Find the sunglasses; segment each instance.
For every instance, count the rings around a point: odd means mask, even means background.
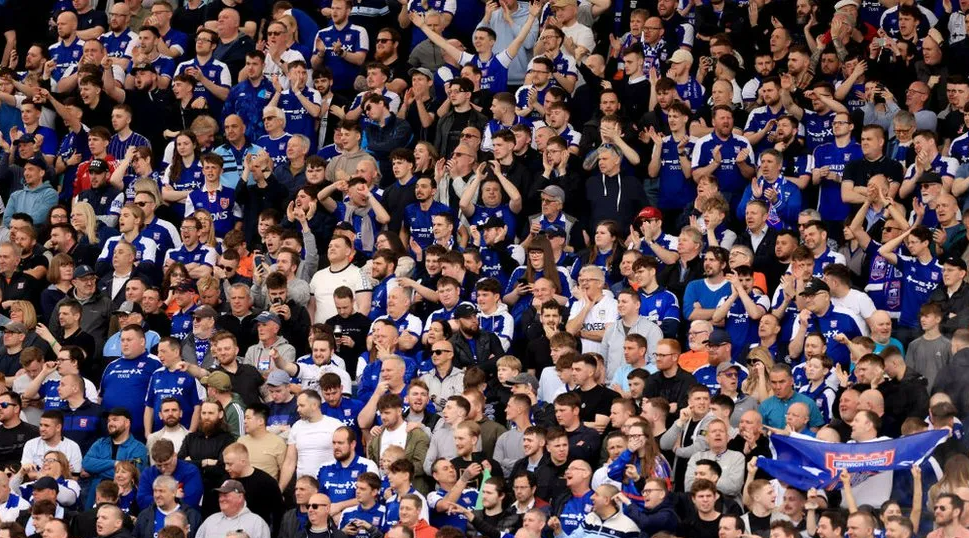
[[[279,31],[268,31],[267,34],[269,36],[278,36],[283,34],[283,32]]]
[[[434,349],[436,350],[432,350],[433,355],[438,356],[436,355],[440,355],[451,352],[450,350],[440,349]]]
[[[316,510],[319,509],[328,508],[329,505],[325,504],[321,504],[313,503],[306,506],[310,509]]]
[[[12,407],[16,404],[9,402],[0,402],[0,409],[6,409],[10,407]]]
[[[393,42],[394,40],[390,38],[379,38],[375,41],[378,43],[384,43]]]

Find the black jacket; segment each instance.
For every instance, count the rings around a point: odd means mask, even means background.
[[[139,513],[132,532],[133,538],[154,538],[154,523],[157,507],[153,504],[144,509]],[[180,504],[178,510],[184,514],[188,520],[190,532],[188,538],[194,538],[196,532],[202,521],[201,516],[197,509],[185,506]],[[94,536],[95,534],[80,533],[75,536]],[[92,533],[94,529],[92,520]],[[130,518],[125,518],[126,523]]]
[[[546,452],[533,472],[536,478],[537,486],[535,497],[547,501],[551,500],[555,492],[560,490],[565,487],[564,481],[560,481],[556,470],[551,461],[550,457]],[[528,470],[528,457],[518,460],[513,466],[509,476],[514,477],[519,473]],[[510,488],[511,481],[508,482]]]
[[[969,285],[962,283],[956,293],[950,297],[945,285],[938,286],[929,298],[929,302],[936,303],[941,307],[943,314],[943,320],[940,325],[940,330],[944,336],[951,339],[954,332],[959,328],[966,327],[969,323]]]
[[[505,352],[500,340],[496,334],[482,331],[476,338],[476,353],[472,352],[471,347],[460,332],[451,336],[450,341],[454,349],[454,365],[461,368],[477,366],[490,374],[495,374],[497,370],[496,362]]]
[[[681,263],[666,266],[657,277],[657,281],[659,285],[673,293],[682,302],[685,289],[688,283],[694,280],[704,278],[702,256],[698,256],[687,263],[687,269],[682,279],[680,277]]]
[[[773,263],[775,259],[775,247],[777,236],[777,230],[765,225],[767,229],[766,234],[755,251],[753,245],[749,231],[746,229],[739,235],[735,244],[750,247],[754,252],[753,269],[758,272],[761,272],[768,276],[768,286],[772,288],[776,287],[780,275],[776,275],[777,281],[772,282],[771,279],[773,271]]]
[[[883,431],[883,434],[893,437],[898,437],[901,433],[901,426],[905,419],[911,417],[922,419],[928,415],[929,401],[927,382],[926,378],[911,368],[907,368],[905,374],[901,380],[891,379],[879,387],[884,397],[885,403],[885,414],[895,419],[887,422],[893,426],[890,431]]]

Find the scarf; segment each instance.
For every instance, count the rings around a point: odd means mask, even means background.
[[[375,235],[373,221],[370,217],[370,210],[369,206],[359,207],[348,201],[346,205],[346,211],[343,220],[351,224],[358,232],[359,239],[361,243],[361,247],[364,252],[372,252],[374,247]],[[353,221],[359,218],[359,226]]]

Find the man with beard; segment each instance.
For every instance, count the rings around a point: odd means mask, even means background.
[[[150,454],[154,444],[163,439],[169,440],[173,443],[176,453],[180,448],[189,431],[182,423],[183,413],[182,407],[178,400],[172,397],[167,397],[161,401],[159,414],[163,427],[148,436],[146,444]],[[152,464],[158,463],[152,460]]]
[[[711,319],[719,302],[730,294],[730,286],[723,285],[725,281],[725,272],[728,267],[729,252],[721,247],[712,247],[704,254],[703,261],[704,278],[695,280],[688,284],[684,293],[683,306],[683,316],[690,320],[702,319],[707,320]]]
[[[350,427],[342,426],[333,435],[333,454],[336,462],[323,466],[318,473],[319,488],[320,492],[327,494],[332,502],[330,514],[335,517],[346,509],[358,505],[358,500],[355,495],[355,487],[357,483],[357,477],[367,472],[378,473],[378,467],[373,461],[359,456],[356,449],[357,444],[355,432]]]
[[[131,413],[125,408],[113,408],[108,412],[107,429],[108,436],[101,439],[94,443],[85,455],[82,461],[82,469],[92,477],[86,506],[92,506],[94,502],[94,495],[97,484],[104,480],[113,480],[115,471],[115,464],[119,461],[129,461],[141,469],[148,461],[148,452],[146,446],[131,436]]]
[[[250,462],[248,448],[240,443],[233,443],[226,447],[222,453],[226,472],[230,479],[239,481],[248,493],[246,497],[247,504],[253,512],[263,518],[274,530],[278,530],[282,521],[283,507],[283,499],[276,480],[266,472],[253,467]]]
[[[241,401],[246,407],[260,401],[260,388],[264,383],[264,378],[253,365],[241,363],[238,355],[239,349],[235,336],[226,331],[220,331],[211,337],[211,347],[216,364],[214,370],[207,370],[199,367],[191,362],[181,362],[178,368],[203,381],[214,373],[221,372],[227,376],[229,389],[235,389],[226,394],[209,396],[219,398],[221,404],[225,407],[234,399],[232,392],[236,393]],[[229,423],[241,427],[242,417],[236,418],[234,414],[230,418]],[[212,389],[218,390],[219,386]]]
[[[199,429],[187,435],[178,453],[178,458],[192,463],[198,467],[201,472],[205,492],[218,486],[226,476],[222,454],[224,449],[235,441],[235,436],[227,431],[224,412],[222,406],[217,401],[209,400],[202,404],[200,414]],[[202,513],[212,513],[214,509],[214,499],[207,495],[202,509]]]
[[[787,112],[781,102],[780,89],[780,79],[773,76],[765,77],[758,91],[762,99],[764,106],[751,110],[745,130],[744,135],[758,153],[771,146],[772,136],[776,129],[778,118]]]
[[[481,332],[477,308],[468,304],[460,304],[455,311],[454,316],[460,326],[458,332],[451,337],[450,341],[454,349],[454,364],[463,368],[474,366],[480,367],[487,373],[492,373],[496,371],[496,361],[498,357],[504,355],[504,349],[498,336],[494,332]]]

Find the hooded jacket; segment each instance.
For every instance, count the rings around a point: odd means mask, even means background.
[[[9,202],[4,213],[3,223],[5,227],[9,227],[12,216],[17,213],[28,213],[36,223],[41,223],[46,221],[49,211],[58,201],[57,191],[46,181],[42,181],[38,186],[31,188],[26,186],[22,189],[13,192],[10,196]]]
[[[621,172],[615,176],[607,176],[601,172],[589,178],[586,184],[586,196],[590,207],[589,234],[593,235],[595,226],[604,220],[616,220],[619,224],[619,230],[627,230],[631,224],[636,213],[647,204],[645,193],[642,183],[638,178]]]

